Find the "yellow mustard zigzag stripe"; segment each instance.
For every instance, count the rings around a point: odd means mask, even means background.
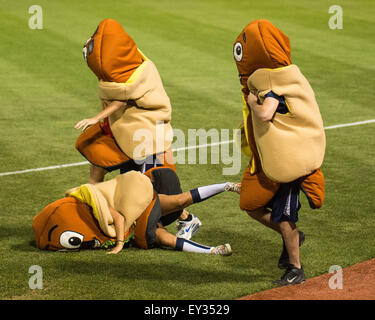
[[[247,147],[245,146],[241,148],[241,151],[246,155],[250,156],[251,154],[251,153],[248,141],[249,141],[248,135],[247,124],[247,120],[250,112],[249,111],[245,98],[244,94],[242,94],[243,104],[243,119],[245,135],[246,135]]]
[[[99,215],[98,210],[95,203],[94,198],[90,190],[87,185],[82,185],[75,191],[68,195],[74,197],[82,202],[87,204],[92,207],[94,216],[99,222]]]
[[[125,83],[126,84],[124,85],[133,83],[137,79],[144,69],[149,62],[149,59],[144,55],[140,49],[138,49],[138,51],[142,57],[142,58],[144,61],[134,72],[130,77]]]
[[[243,112],[242,110],[243,116],[243,126],[244,126],[243,130],[245,131],[246,141],[248,143],[241,144],[241,152],[245,155],[249,156],[251,158],[250,173],[252,174],[256,171],[255,164],[255,160],[250,149],[249,143],[248,132],[247,122],[250,112],[246,102],[244,94],[242,94],[243,104]]]
[[[139,48],[137,48],[138,51],[142,57],[142,58],[144,61],[149,60]]]
[[[284,98],[286,106],[288,110],[289,111],[285,114],[289,114],[288,115],[292,112],[291,111],[290,107],[286,99]]]

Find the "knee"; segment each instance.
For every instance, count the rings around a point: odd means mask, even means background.
[[[291,232],[292,232],[297,229],[297,228],[296,224],[290,221],[282,221],[279,223],[279,227],[282,234],[287,234]]]

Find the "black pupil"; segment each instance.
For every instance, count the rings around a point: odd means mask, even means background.
[[[94,44],[94,40],[91,40],[88,45],[88,54],[91,54],[93,50]]]
[[[70,238],[69,239],[69,244],[73,245],[74,246],[80,245],[81,243],[81,239],[77,237],[72,237]]]
[[[237,46],[236,50],[236,54],[239,55],[241,54],[241,47],[239,46]]]

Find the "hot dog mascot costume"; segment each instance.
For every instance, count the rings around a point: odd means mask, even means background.
[[[155,231],[159,222],[166,226],[178,217],[182,210],[177,212],[162,216],[159,197],[160,193],[170,195],[182,193],[179,180],[175,172],[169,168],[160,168],[158,169],[150,170],[145,174],[132,170],[116,176],[109,180],[95,184],[86,184],[67,190],[64,197],[53,202],[44,207],[33,219],[32,226],[37,247],[42,250],[57,251],[73,251],[85,249],[106,249],[115,245],[116,233],[112,217],[109,211],[110,206],[123,215],[125,219],[125,231],[124,238],[127,243],[142,249],[150,249],[156,246],[156,236]]]
[[[135,170],[144,173],[152,180],[153,176],[150,172],[157,169],[168,168],[176,172],[171,147],[173,132],[170,122],[172,109],[169,97],[165,91],[159,74],[155,64],[140,51],[134,41],[126,32],[118,22],[112,19],[106,19],[101,21],[95,32],[85,43],[83,53],[88,66],[98,79],[98,92],[104,110],[113,100],[125,102],[126,106],[116,111],[103,121],[88,128],[79,136],[76,142],[76,149],[93,165],[109,171],[120,169],[120,173]],[[172,222],[173,217],[177,218],[183,211],[178,211],[163,221],[166,225]]]
[[[109,205],[119,212],[125,217],[125,231],[124,238],[127,242],[134,241],[136,246],[145,249],[152,248],[156,242],[155,229],[161,214],[157,195],[149,178],[137,171],[129,171],[110,180],[96,184],[87,184],[66,191],[66,196],[49,204],[39,213],[33,219],[32,225],[37,247],[42,250],[59,251],[69,251],[112,247],[116,240],[116,233],[109,209]]]
[[[300,206],[299,197],[301,189],[305,194],[312,209],[320,208],[324,201],[324,177],[320,168],[323,162],[326,143],[322,118],[311,86],[296,64],[292,64],[289,38],[280,30],[266,20],[254,20],[247,25],[235,40],[233,48],[234,57],[239,74],[244,104],[243,109],[243,122],[241,128],[241,150],[250,157],[249,164],[244,173],[241,184],[240,208],[248,213],[251,217],[281,234],[283,241],[283,250],[278,262],[278,268],[287,270],[282,277],[273,282],[278,285],[286,285],[299,284],[307,281],[299,257],[299,249],[305,238],[304,233],[296,228]],[[272,105],[277,108],[271,117],[261,118],[260,110]]]
[[[76,141],[76,149],[92,164],[110,171],[118,169],[126,172],[133,160],[141,161],[152,155],[162,155],[170,149],[173,136],[171,125],[171,106],[169,98],[165,91],[159,74],[153,62],[144,56],[133,40],[125,31],[117,21],[110,19],[104,19],[99,25],[92,37],[84,44],[84,56],[89,67],[99,80],[98,84],[99,96],[104,110],[113,100],[125,102],[126,106],[110,115],[104,122],[94,125],[83,132]],[[167,161],[169,165],[173,167],[173,161]]]
[[[290,183],[299,179],[312,207],[317,208],[323,204],[324,198],[324,179],[320,167],[323,161],[325,149],[325,136],[322,119],[312,88],[297,66],[291,63],[291,51],[289,39],[283,32],[265,20],[256,20],[247,25],[235,41],[234,48],[234,57],[239,73],[244,103],[243,112],[243,127],[245,142],[242,146],[242,151],[250,157],[249,165],[246,170],[242,182],[240,204],[241,209],[251,211],[266,205],[274,196],[279,189],[280,185]],[[272,120],[265,123],[252,114],[251,109],[247,103],[247,99],[250,92],[256,95],[261,103],[269,93],[282,100]],[[281,103],[284,108],[279,111]]]

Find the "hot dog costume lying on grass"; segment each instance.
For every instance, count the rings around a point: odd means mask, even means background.
[[[93,35],[86,43],[84,47],[84,54],[88,65],[99,80],[99,95],[104,109],[114,100],[126,102],[127,106],[115,112],[103,123],[94,125],[82,133],[77,140],[76,145],[77,150],[91,163],[110,171],[121,168],[123,172],[127,171],[127,166],[131,160],[143,160],[150,156],[167,151],[171,145],[173,134],[170,123],[171,117],[171,106],[169,98],[165,91],[159,74],[153,62],[145,57],[137,47],[134,41],[124,30],[119,23],[111,19],[106,19],[101,22]],[[145,133],[148,138],[143,138]],[[138,131],[138,137],[134,136]]]
[[[312,88],[297,66],[292,64],[289,38],[281,31],[266,20],[255,20],[246,26],[237,38],[234,44],[234,56],[240,77],[244,102],[243,114],[244,118],[243,127],[245,144],[242,140],[242,151],[250,157],[250,163],[243,176],[240,200],[240,206],[242,210],[252,211],[265,206],[276,194],[283,187],[295,182],[300,184],[307,197],[312,208],[317,208],[321,206],[324,200],[324,179],[320,168],[323,161],[325,149],[325,135],[321,115]],[[250,92],[257,96],[261,105],[267,96],[276,97],[280,102],[277,110],[272,120],[265,122],[254,115],[247,103],[247,99]]]
[[[111,215],[109,211],[109,205],[122,214],[125,218],[126,227],[124,237],[127,243],[143,249],[152,249],[156,244],[156,238],[155,231],[159,222],[166,226],[173,221],[180,215],[182,210],[162,217],[158,194],[177,194],[182,192],[178,178],[174,171],[169,168],[149,169],[145,175],[135,171],[129,171],[105,182],[93,185],[89,183],[67,191],[67,196],[48,205],[34,217],[32,225],[37,247],[42,250],[59,251],[71,251],[85,249],[107,248],[115,245],[116,234]]]

